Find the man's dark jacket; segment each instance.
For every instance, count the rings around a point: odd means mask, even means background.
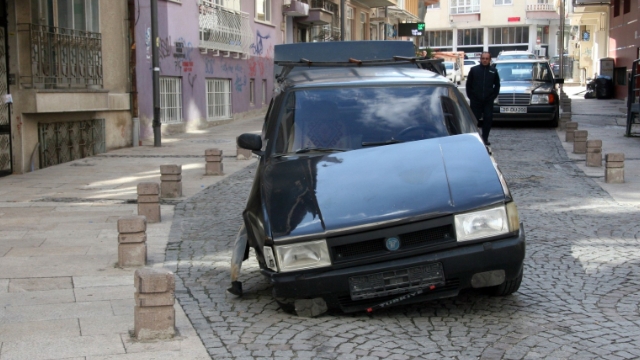
[[[500,89],[500,79],[497,70],[490,66],[477,65],[471,68],[467,77],[466,88],[466,92],[470,102],[482,103],[489,102],[493,102],[498,97]]]

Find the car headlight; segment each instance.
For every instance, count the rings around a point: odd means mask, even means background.
[[[326,240],[313,241],[286,245],[274,246],[279,267],[282,272],[321,267],[330,266],[331,262],[326,241]]]
[[[531,104],[549,104],[550,102],[550,96],[553,96],[550,94],[533,94],[531,98]]]
[[[519,217],[514,203],[511,202],[506,205],[502,205],[498,207],[474,212],[456,215],[454,219],[455,224],[457,241],[460,242],[473,240],[502,235],[519,229]]]

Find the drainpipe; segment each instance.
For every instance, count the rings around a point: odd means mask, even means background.
[[[129,59],[129,70],[131,87],[130,90],[130,98],[132,122],[132,146],[135,147],[139,146],[139,137],[138,96],[137,89],[136,52],[135,27],[138,19],[139,13],[136,16],[135,7],[135,0],[128,0],[129,39],[130,44]]]
[[[152,33],[152,58],[153,80],[153,106],[154,110],[153,121],[154,145],[156,147],[161,147],[161,134],[160,111],[159,77],[159,53],[158,18],[158,11],[157,0],[151,0],[151,11]]]

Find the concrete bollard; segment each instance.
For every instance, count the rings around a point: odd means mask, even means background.
[[[138,204],[138,214],[146,217],[148,223],[157,223],[161,221],[161,214],[159,200],[160,187],[157,183],[151,182],[146,182],[137,184]]]
[[[175,312],[174,308],[175,296],[175,275],[170,271],[165,269],[145,268],[136,270],[134,276],[134,285],[136,290],[135,297],[134,320],[134,336],[139,340],[162,339],[172,338],[175,334]]]
[[[161,177],[160,178],[161,181],[160,192],[162,198],[175,198],[182,197],[181,169],[181,165],[161,165],[160,168]]]
[[[205,168],[205,175],[223,175],[223,169],[222,158],[223,152],[219,149],[206,149],[205,152],[206,167]]]
[[[565,125],[566,134],[565,135],[565,141],[568,142],[573,142],[574,140],[574,134],[575,132],[578,128],[578,123],[576,122],[567,122]]]
[[[586,166],[597,167],[602,167],[602,140],[587,140],[586,145]]]
[[[574,140],[573,153],[578,154],[585,154],[586,152],[586,145],[588,134],[589,133],[585,130],[578,130],[574,131]]]
[[[560,122],[559,120],[561,130],[565,130],[566,128],[566,124],[570,122],[571,122],[571,120],[572,114],[569,112],[564,112],[560,114]]]
[[[252,155],[252,151],[247,149],[242,148],[236,145],[237,147],[237,154],[236,159],[239,160],[247,160],[251,159]],[[237,140],[236,138],[236,142],[237,144]]]
[[[611,153],[605,155],[605,183],[624,183],[624,153]]]
[[[146,233],[147,222],[145,216],[130,216],[119,218],[117,222],[118,234],[118,266],[125,267],[144,266],[146,263],[147,252],[146,241],[147,240]]]

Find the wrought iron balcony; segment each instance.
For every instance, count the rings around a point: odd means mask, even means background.
[[[31,61],[29,66],[25,64],[21,67],[20,81],[23,86],[34,88],[103,88],[102,51],[101,34],[91,32],[33,24],[18,24],[18,30],[21,35],[27,35]]]
[[[544,0],[533,1],[529,0],[526,5],[526,11],[548,11],[553,12],[555,11],[553,3],[550,3]]]
[[[215,52],[222,52],[222,55],[233,53],[238,57],[248,58],[252,36],[249,18],[249,14],[244,12],[239,11],[239,0],[228,0],[224,1],[214,0],[201,0],[199,8],[199,48],[203,51],[213,50]]]

